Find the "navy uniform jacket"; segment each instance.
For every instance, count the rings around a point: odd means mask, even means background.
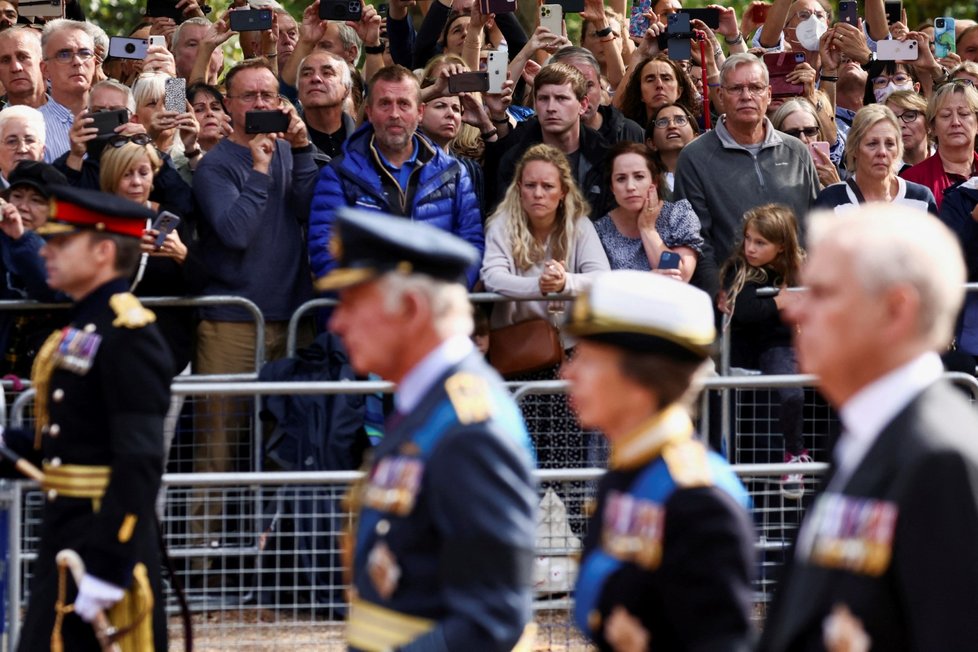
[[[872,650],[931,652],[974,651],[978,646],[978,503],[978,420],[971,405],[942,380],[926,389],[885,427],[839,492],[821,494],[809,510],[764,630],[761,649],[767,652],[823,650],[822,623],[836,604],[845,604],[872,638]],[[847,557],[837,553],[842,547],[850,553]]]
[[[54,369],[46,386],[38,385],[38,406],[46,400],[49,416],[40,433],[40,450],[47,468],[74,465],[110,467],[110,480],[96,512],[91,498],[65,497],[48,490],[44,507],[39,555],[36,562],[30,600],[19,648],[24,651],[48,650],[54,621],[58,574],[54,557],[61,549],[71,548],[80,554],[89,574],[120,587],[130,586],[134,564],[145,562],[158,607],[154,616],[156,650],[166,650],[166,628],[159,574],[160,566],[158,527],[153,509],[163,469],[163,420],[170,401],[169,385],[174,374],[169,351],[154,324],[142,325],[142,318],[150,314],[127,291],[127,282],[117,279],[98,288],[74,307],[70,324],[54,341],[59,347],[53,351]],[[99,650],[91,627],[72,613],[65,617],[62,631],[66,650]],[[69,581],[68,602],[74,601],[74,588]]]
[[[738,652],[750,651],[754,633],[750,622],[752,593],[750,582],[754,564],[753,533],[747,507],[749,500],[745,489],[724,461],[692,438],[692,424],[684,411],[672,407],[634,439],[624,443],[636,453],[618,457],[619,443],[612,454],[611,468],[599,484],[597,508],[589,524],[576,589],[574,614],[577,625],[602,651],[612,649],[604,637],[605,622],[615,607],[624,606],[649,631],[651,649]]]
[[[432,621],[433,627],[397,650],[466,651],[511,651],[530,619],[532,571],[537,495],[532,477],[529,439],[519,412],[496,373],[474,352],[452,367],[437,381],[414,411],[398,423],[393,418],[383,441],[377,448],[358,499],[361,503],[353,561],[354,600],[347,634],[352,649],[383,649],[376,640],[364,639],[357,620],[358,603]]]

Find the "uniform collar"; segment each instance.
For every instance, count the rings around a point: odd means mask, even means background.
[[[394,400],[396,410],[401,413],[408,414],[417,407],[431,386],[451,367],[459,363],[474,350],[474,346],[469,338],[463,335],[459,335],[448,338],[428,354],[425,358],[406,374],[398,385]]]
[[[669,407],[663,412],[653,416],[619,441],[613,443],[608,467],[617,470],[638,468],[657,456],[666,444],[692,439],[693,425],[688,413],[684,408],[674,405]]]

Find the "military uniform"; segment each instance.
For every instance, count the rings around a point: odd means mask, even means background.
[[[38,354],[34,369],[37,425],[33,448],[43,460],[45,501],[38,558],[34,565],[30,601],[18,649],[25,651],[47,650],[59,639],[67,650],[100,650],[92,627],[73,613],[56,611],[56,603],[72,604],[76,590],[73,579],[60,577],[54,556],[65,547],[80,554],[89,575],[127,590],[126,598],[108,613],[114,626],[124,626],[129,616],[150,610],[143,622],[152,624],[151,630],[137,627],[120,641],[125,649],[166,650],[166,624],[160,580],[159,530],[153,507],[163,470],[163,419],[170,402],[169,386],[174,373],[167,346],[153,323],[156,317],[127,292],[127,282],[118,278],[101,285],[74,306],[69,325],[51,335]],[[88,215],[91,209],[60,197],[53,204],[53,232],[63,231],[57,215]],[[113,217],[104,216],[101,229],[113,232]],[[87,193],[116,208],[111,198],[100,193]],[[126,201],[125,211],[139,207]]]
[[[432,323],[424,326],[425,336],[434,336],[439,343],[417,349],[420,358],[398,381],[394,414],[389,420],[383,441],[375,448],[364,481],[350,493],[358,522],[349,543],[353,593],[347,634],[351,649],[371,652],[385,650],[500,652],[531,648],[531,592],[537,494],[532,477],[531,443],[515,403],[466,335],[441,336]],[[338,214],[331,247],[341,266],[319,281],[319,289],[337,289],[368,282],[386,273],[418,274],[450,284],[456,283],[477,260],[477,252],[463,241],[426,225],[345,209]],[[348,299],[345,295],[337,314],[342,313]]]

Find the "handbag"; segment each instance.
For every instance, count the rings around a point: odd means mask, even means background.
[[[564,358],[564,351],[557,328],[548,319],[536,318],[490,331],[489,359],[491,364],[504,377],[544,370],[560,364]]]

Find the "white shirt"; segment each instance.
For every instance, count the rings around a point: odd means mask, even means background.
[[[398,387],[394,399],[395,409],[402,414],[407,414],[417,407],[429,389],[448,368],[460,362],[475,349],[471,339],[464,335],[456,335],[445,340],[405,375]]]
[[[885,427],[921,392],[940,378],[943,372],[941,360],[936,353],[928,352],[874,381],[857,392],[840,409],[840,418],[844,426],[844,432],[834,453],[837,470],[827,490],[840,491]]]

